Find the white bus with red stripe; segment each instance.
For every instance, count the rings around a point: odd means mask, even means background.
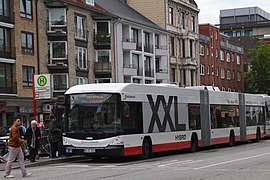
[[[147,159],[152,153],[189,148],[194,152],[200,147],[204,147],[216,144],[228,143],[233,146],[235,142],[250,140],[258,140],[266,135],[265,123],[266,117],[266,103],[265,96],[230,92],[210,91],[203,89],[190,89],[169,85],[147,85],[117,83],[97,84],[78,85],[71,88],[65,93],[66,98],[65,119],[65,130],[63,140],[63,144],[67,155],[72,155],[77,154],[95,156],[125,156],[140,155]]]

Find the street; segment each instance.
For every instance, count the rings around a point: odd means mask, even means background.
[[[85,179],[89,180],[106,179],[110,179],[114,180],[125,179],[133,180],[138,179],[156,180],[179,179],[183,180],[188,179],[200,180],[229,179],[252,180],[269,179],[270,173],[270,150],[269,140],[264,140],[258,143],[247,143],[231,147],[224,146],[207,148],[195,153],[179,152],[175,152],[163,154],[157,154],[154,158],[146,160],[137,160],[133,158],[128,158],[123,160],[107,159],[103,159],[99,161],[94,161],[86,159],[75,162],[50,165],[28,168],[28,171],[33,173],[33,176],[28,179],[32,179],[69,180],[78,179],[82,180]],[[13,174],[19,179],[21,176],[19,169],[13,170]]]

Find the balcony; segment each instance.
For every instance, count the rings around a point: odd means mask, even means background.
[[[123,44],[123,49],[126,50],[135,50],[137,46],[136,42],[132,39],[126,38],[124,38],[122,42]]]
[[[5,46],[1,46],[0,44],[0,58],[2,58],[15,59],[16,57],[16,49],[15,47]]]
[[[155,46],[156,50],[155,52],[157,56],[167,56],[168,54],[168,50],[167,46],[163,46],[159,45],[160,46]]]
[[[140,42],[136,42],[136,50],[138,51],[142,51],[142,43]]]
[[[111,35],[109,34],[94,34],[94,43],[99,44],[110,44],[111,40]]]
[[[145,77],[154,77],[154,70],[152,69],[146,69],[145,72]]]
[[[151,53],[153,53],[153,45],[149,44],[145,44],[144,47],[144,52]]]
[[[75,38],[76,40],[80,40],[87,41],[88,37],[88,31],[87,31],[83,29],[75,29]]]
[[[160,80],[160,79],[165,80],[167,80],[169,78],[168,75],[168,70],[166,69],[157,69],[156,72],[156,78]]]
[[[111,73],[112,67],[111,62],[95,62],[94,67],[95,74],[96,73],[104,74]]]
[[[17,83],[16,82],[12,82],[14,83],[10,84],[10,86],[4,87],[0,86],[0,95],[3,94],[17,94]]]
[[[127,64],[129,65],[124,65],[124,75],[129,76],[143,76],[143,68],[139,68],[135,65],[131,64]]]
[[[14,16],[12,15],[11,14],[9,11],[0,9],[0,21],[3,22],[7,23],[14,24]]]
[[[67,36],[67,23],[63,21],[55,22],[57,21],[47,21],[47,34],[51,36],[58,36],[56,37],[63,36]]]

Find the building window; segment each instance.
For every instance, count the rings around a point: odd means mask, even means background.
[[[77,67],[80,69],[87,69],[87,49],[85,48],[80,47],[76,47],[76,51]]]
[[[227,53],[227,59],[226,57],[228,63],[229,61],[230,63],[230,53]]]
[[[173,7],[169,7],[169,14],[168,19],[168,23],[172,25],[174,24],[174,14]]]
[[[234,54],[234,52],[231,57],[232,58],[232,62],[234,62],[234,57],[235,59]]]
[[[241,56],[237,55],[237,65],[240,65],[240,57]]]
[[[232,74],[232,79],[235,79],[235,73],[233,69]]]
[[[10,15],[10,2],[9,1],[11,0],[1,0],[0,3],[0,8],[1,8],[0,12],[0,16],[4,16],[9,17]]]
[[[216,76],[219,76],[219,68],[217,68],[216,72]]]
[[[214,75],[214,67],[213,65],[211,70],[213,77]]]
[[[95,83],[111,83],[112,81],[112,79],[110,78],[97,78],[96,80],[95,78]],[[133,80],[133,82],[134,82],[134,81]],[[139,84],[140,84],[140,83],[139,82]]]
[[[32,0],[20,0],[20,16],[24,18],[31,19],[32,19]]]
[[[231,71],[229,70],[227,70],[227,79],[230,80],[231,78]]]
[[[32,87],[33,83],[32,76],[33,73],[34,75],[34,67],[27,66],[23,66],[22,69],[23,75],[22,73],[23,81],[23,86],[26,87]]]
[[[94,0],[86,0],[86,4],[88,4],[94,6],[95,3]]]
[[[209,55],[209,48],[207,46],[207,49],[206,54]]]
[[[192,31],[195,32],[196,32],[196,27],[195,18],[196,17],[192,16]]]
[[[51,59],[66,59],[67,57],[67,42],[65,41],[60,42],[54,41],[55,42],[50,42],[50,55]]]
[[[99,50],[95,51],[96,53],[96,57],[95,62],[103,63],[107,63],[111,62],[111,54],[110,50]]]
[[[218,37],[218,31],[215,31],[215,38],[217,41]]]
[[[210,66],[208,64],[207,69],[207,73],[209,76],[210,72]]]
[[[171,82],[176,82],[176,69],[175,68],[171,68]]]
[[[23,53],[28,53],[33,54],[34,51],[33,46],[33,33],[23,32],[21,32],[21,49]]]
[[[78,85],[87,84],[88,84],[88,78],[84,77],[76,77],[77,83]]]
[[[241,81],[241,72],[238,72],[238,81]]]
[[[0,52],[11,52],[11,33],[10,29],[0,27]],[[0,55],[1,57],[1,53]]]
[[[139,59],[140,59],[138,54],[136,54],[132,53],[132,64],[128,67],[131,68],[139,69],[140,65],[139,64]]]
[[[175,50],[174,41],[174,37],[171,37],[170,40],[170,54],[171,56],[175,56]]]
[[[66,24],[66,9],[64,8],[52,8],[48,10],[49,24],[50,27],[61,26],[65,26]]]
[[[216,51],[216,57],[217,59],[219,55],[218,51],[219,52],[217,48]]]
[[[183,11],[181,14],[182,21],[181,19],[181,25],[182,29],[185,29],[185,13]]]
[[[201,56],[204,56],[204,46],[200,44],[200,47],[199,52]]]
[[[9,64],[0,63],[0,87],[12,87],[12,66],[13,65]]]
[[[136,42],[137,44],[138,40],[138,30],[133,28],[131,28],[131,42]]]
[[[75,16],[75,38],[82,39],[86,39],[86,18],[78,16]]]
[[[221,68],[221,74],[220,72],[221,79],[225,79],[225,73],[224,68]]]
[[[224,51],[220,51],[220,60],[223,61],[224,61]]]
[[[193,58],[194,57],[193,52],[194,51],[193,46],[193,40],[190,40],[190,58]]]
[[[205,71],[204,73],[205,69],[204,71],[205,66],[201,64],[200,67],[200,75],[204,75]]]
[[[186,57],[185,54],[185,39],[182,39],[182,57],[185,58]]]
[[[53,76],[53,91],[63,92],[67,90],[68,88],[68,75],[66,74],[55,74],[51,75]]]
[[[150,48],[150,34],[147,32],[143,32],[144,42],[144,51],[147,52],[152,52],[152,48]]]
[[[159,48],[159,35],[157,34],[155,34],[155,48]]]

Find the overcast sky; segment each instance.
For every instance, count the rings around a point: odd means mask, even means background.
[[[204,23],[219,24],[219,14],[221,9],[227,9],[243,7],[252,7],[257,6],[266,11],[269,13],[270,13],[270,0],[195,0],[198,5],[199,10],[200,8],[199,19],[199,23]]]

